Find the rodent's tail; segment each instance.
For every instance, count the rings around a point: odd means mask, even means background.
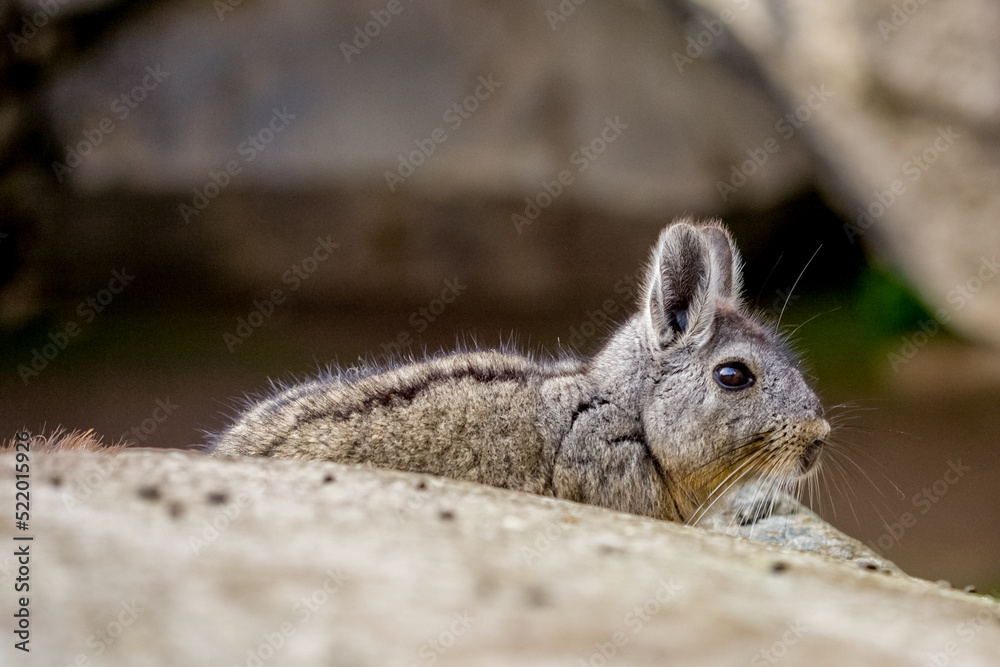
[[[32,451],[52,452],[59,451],[77,451],[115,453],[126,448],[126,444],[120,443],[109,445],[104,444],[101,436],[97,434],[91,429],[84,431],[77,430],[67,431],[63,428],[58,427],[48,434],[32,434],[25,429],[21,431],[28,433],[30,438]],[[0,443],[0,453],[15,451],[15,442],[23,442],[23,438],[19,441],[16,435]]]

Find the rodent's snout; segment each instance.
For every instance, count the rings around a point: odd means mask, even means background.
[[[817,420],[817,432],[816,439],[820,441],[825,441],[829,436],[831,432],[831,427],[828,421],[822,417]]]
[[[819,461],[825,441],[832,429],[826,419],[818,418],[809,426],[813,426],[812,437],[812,441],[804,447],[799,460],[798,472],[801,476],[812,470]]]
[[[823,444],[822,440],[815,440],[805,448],[800,458],[799,465],[799,474],[804,474],[812,470],[818,461],[822,452]]]

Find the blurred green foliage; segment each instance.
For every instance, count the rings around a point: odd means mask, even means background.
[[[802,298],[794,309],[785,315],[785,321],[790,323],[786,331],[793,331],[792,346],[801,352],[807,365],[825,385],[846,389],[871,388],[877,385],[888,364],[888,354],[899,351],[907,335],[919,329],[919,322],[934,318],[906,281],[900,275],[868,265],[861,272],[854,286],[846,291],[821,293]]]

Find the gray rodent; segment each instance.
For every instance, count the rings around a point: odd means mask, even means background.
[[[363,369],[321,376],[311,382],[290,386],[248,408],[210,444],[214,456],[246,455],[334,461],[433,474],[556,497],[668,520],[691,521],[735,484],[758,478],[773,484],[788,483],[814,470],[830,428],[821,404],[778,335],[749,314],[741,300],[741,258],[729,233],[719,221],[696,222],[684,219],[665,227],[653,249],[638,312],[621,325],[592,358],[541,361],[508,352],[482,351],[455,353],[387,370]]]

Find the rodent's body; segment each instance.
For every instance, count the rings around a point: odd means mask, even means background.
[[[353,382],[319,380],[294,388],[294,400],[284,395],[262,403],[244,417],[246,447],[240,453],[286,458],[323,459],[428,473],[503,487],[550,495],[555,438],[542,433],[538,426],[544,384],[553,377],[554,370],[520,357],[488,351],[448,356],[364,377]]]
[[[230,431],[215,452],[332,461],[419,472],[585,502],[591,499],[584,486],[602,487],[607,506],[633,512],[639,499],[633,488],[637,476],[645,477],[642,513],[675,520],[682,518],[679,507],[668,498],[668,485],[659,482],[653,458],[643,438],[639,416],[602,425],[618,446],[601,470],[608,476],[583,485],[586,463],[596,463],[601,454],[578,447],[560,450],[575,426],[580,433],[592,431],[594,425],[576,426],[594,418],[590,411],[618,410],[599,397],[584,362],[569,359],[557,362],[536,362],[520,355],[491,351],[454,354],[349,381],[320,380],[301,385],[257,405],[242,417],[239,429]]]
[[[666,228],[654,253],[642,310],[621,326],[593,358],[537,361],[512,353],[481,351],[453,354],[384,371],[361,370],[293,386],[250,407],[214,444],[215,455],[250,455],[356,463],[438,475],[567,499],[670,520],[691,520],[737,481],[762,477],[774,482],[796,477],[812,469],[829,429],[819,402],[774,334],[743,313],[739,300],[739,259],[726,231],[718,224],[698,225],[681,222]],[[747,379],[743,386],[732,385],[733,379]]]

